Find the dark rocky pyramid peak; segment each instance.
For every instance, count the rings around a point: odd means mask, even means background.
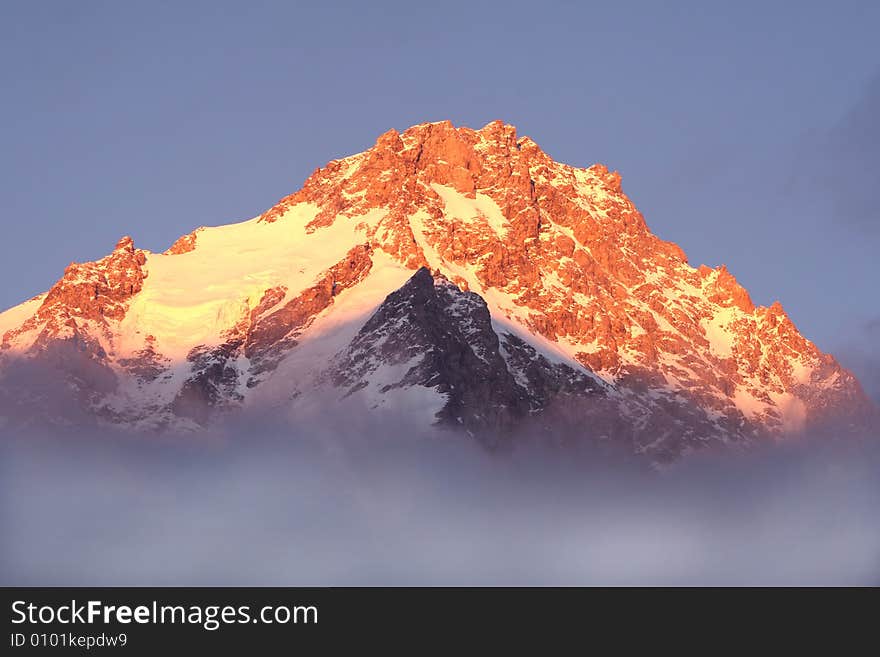
[[[404,285],[388,296],[365,324],[348,347],[336,357],[331,373],[333,383],[348,395],[370,385],[371,375],[380,368],[407,365],[398,380],[385,384],[379,392],[386,394],[397,388],[416,386],[432,388],[445,397],[445,402],[437,415],[437,423],[462,427],[490,442],[496,442],[506,428],[529,412],[528,395],[507,369],[486,303],[478,294],[461,290],[443,276],[434,277],[428,268],[422,267],[416,271]]]

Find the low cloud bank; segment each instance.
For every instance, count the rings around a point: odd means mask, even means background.
[[[859,444],[810,439],[747,453],[695,457],[659,474],[639,464],[615,463],[597,455],[526,448],[510,453],[492,453],[447,434],[337,417],[332,427],[287,429],[241,424],[204,436],[162,438],[112,434],[29,436],[8,432],[2,441],[0,583],[8,585],[373,585],[764,584],[880,584],[880,454],[875,441]]]

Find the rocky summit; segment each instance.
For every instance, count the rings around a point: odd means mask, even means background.
[[[613,445],[663,462],[711,445],[747,445],[819,428],[845,433],[862,431],[877,412],[850,372],[800,334],[779,303],[758,307],[725,267],[692,267],[679,246],[655,236],[621,187],[621,177],[600,164],[581,169],[556,162],[514,127],[496,121],[476,130],[440,121],[382,134],[371,149],[318,168],[299,189],[253,219],[238,224],[197,228],[160,254],[138,249],[126,236],[105,259],[69,266],[52,289],[0,315],[0,421],[8,425],[43,423],[107,424],[153,431],[200,430],[247,408],[288,420],[355,409],[466,433],[488,445],[505,445],[525,435]]]

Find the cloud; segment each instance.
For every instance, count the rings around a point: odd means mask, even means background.
[[[702,456],[663,473],[537,449],[492,454],[442,432],[394,433],[391,425],[356,421],[345,430],[341,421],[328,432],[316,424],[277,436],[278,428],[243,424],[210,438],[179,437],[167,443],[109,434],[51,439],[22,435],[2,442],[2,524],[5,534],[0,556],[2,584],[182,585],[603,584],[880,584],[880,455],[875,449],[808,441],[744,455]]]

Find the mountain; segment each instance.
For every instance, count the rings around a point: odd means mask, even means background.
[[[290,419],[356,409],[461,430],[492,446],[529,434],[567,441],[607,443],[665,462],[710,444],[748,444],[820,426],[856,432],[877,413],[852,375],[800,334],[779,304],[757,307],[726,268],[691,267],[680,247],[656,237],[622,189],[620,175],[599,164],[582,169],[555,162],[532,141],[499,121],[475,130],[440,121],[382,134],[371,149],[318,168],[300,189],[255,218],[238,224],[195,229],[160,254],[139,249],[125,236],[106,258],[69,267],[50,291],[0,314],[0,413],[8,424],[43,422],[109,424],[146,430],[199,430],[243,408]]]

